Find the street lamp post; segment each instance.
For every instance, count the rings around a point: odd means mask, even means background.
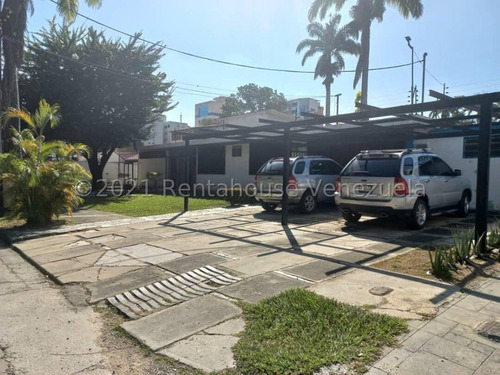
[[[340,114],[339,113],[339,98],[342,94],[340,93],[333,96],[337,97],[336,98],[336,115]]]
[[[411,103],[413,106],[414,102],[414,49],[412,45],[410,44],[411,40],[412,39],[408,36],[405,37],[405,38],[411,51],[411,89],[410,93],[411,97]]]

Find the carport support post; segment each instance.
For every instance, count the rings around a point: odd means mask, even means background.
[[[190,170],[190,142],[189,138],[185,138],[185,164],[186,178],[186,182],[189,186],[189,194],[185,195],[184,196],[184,211],[187,212],[189,207],[189,196],[191,195],[191,191]]]
[[[479,240],[479,249],[480,253],[486,253],[487,249],[487,245],[486,234],[487,236],[488,206],[489,172],[490,166],[490,143],[491,133],[492,111],[492,102],[489,100],[481,103],[480,110],[479,137],[477,171],[477,176],[476,211],[475,234],[476,245]]]
[[[288,225],[288,186],[290,171],[290,130],[288,127],[284,129],[284,133],[283,163],[283,184],[282,207],[282,213],[281,222],[283,226]]]

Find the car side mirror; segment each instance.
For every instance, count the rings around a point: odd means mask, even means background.
[[[455,169],[454,172],[456,176],[460,176],[462,175],[462,171],[459,169]]]

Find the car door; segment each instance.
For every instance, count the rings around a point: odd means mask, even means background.
[[[457,204],[461,198],[462,190],[459,188],[456,174],[455,173],[448,164],[438,157],[434,155],[433,162],[436,173],[442,178],[443,185],[442,190],[443,206],[452,206]]]
[[[433,155],[423,155],[418,157],[418,172],[419,174],[418,181],[422,186],[428,199],[428,204],[430,209],[434,209],[442,207],[444,204],[443,194],[444,188],[444,178],[438,175],[434,163]]]

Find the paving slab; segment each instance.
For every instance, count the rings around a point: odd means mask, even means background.
[[[430,353],[424,352],[417,352],[409,356],[392,371],[390,371],[390,374],[397,375],[441,375],[445,374],[462,375],[472,375],[474,371],[470,369],[457,364]]]
[[[333,275],[346,270],[351,267],[332,261],[321,260],[317,260],[307,263],[303,264],[289,268],[283,269],[283,272],[294,275],[299,277],[304,278],[315,281],[320,281]]]
[[[115,251],[121,254],[123,254],[135,259],[141,260],[142,262],[152,264],[157,264],[165,262],[179,258],[184,256],[182,254],[170,251],[159,247],[153,246],[146,244],[140,243],[140,244],[124,247],[116,248]]]
[[[194,270],[207,265],[214,265],[226,261],[226,259],[222,257],[211,254],[197,254],[193,255],[184,257],[166,262],[160,263],[159,266],[168,270],[175,273],[179,274]]]
[[[95,253],[90,254],[68,259],[42,264],[42,267],[48,272],[56,277],[64,274],[69,272],[78,270],[92,266],[95,262],[106,253],[102,250],[101,252]]]
[[[241,309],[227,300],[208,295],[190,300],[184,303],[174,306],[137,320],[126,322],[121,325],[126,331],[147,345],[153,350],[157,350],[199,332],[216,324],[231,318],[241,313]]]
[[[224,256],[222,257],[233,259],[235,260],[263,254],[276,251],[265,246],[247,245],[242,245],[237,247],[230,247],[221,249],[214,251],[214,254]]]
[[[455,327],[456,327],[458,323],[444,318],[440,316],[438,316],[427,323],[422,329],[423,331],[439,336],[443,336],[449,332]]]
[[[407,312],[427,316],[434,314],[440,305],[446,302],[445,298],[436,303],[430,302],[436,297],[447,291],[451,294],[459,291],[459,287],[437,282],[430,282],[424,279],[409,277],[395,273],[386,273],[373,269],[355,269],[354,271],[343,274],[338,277],[320,282],[309,288],[317,293],[344,302],[360,306],[367,305],[373,305],[387,313],[401,316],[400,312]],[[389,294],[384,296],[373,296],[369,291],[375,286],[382,287],[389,287],[395,290]]]
[[[197,334],[174,344],[168,348],[159,351],[159,353],[165,355],[189,365],[207,372],[220,371],[236,367],[231,348],[236,344],[238,338],[231,336]]]
[[[435,336],[430,333],[420,330],[419,330],[412,335],[403,342],[402,348],[409,351],[414,352],[420,349],[426,342],[435,337]]]
[[[67,248],[60,250],[56,251],[35,256],[31,256],[33,260],[41,264],[56,261],[62,260],[69,259],[80,256],[103,251],[103,248],[94,244],[85,245],[76,247]]]
[[[499,371],[500,367],[500,350],[496,350],[478,369],[474,374],[475,375],[497,375]]]
[[[146,285],[150,284],[154,282],[170,278],[173,274],[154,266],[147,266],[124,274],[101,281],[90,283],[85,285],[89,290],[91,294],[90,303],[94,303],[120,293]]]
[[[426,351],[433,354],[446,359],[452,362],[457,363],[472,370],[476,370],[484,361],[488,356],[482,353],[452,341],[439,337],[433,337],[422,346],[422,350]]]
[[[282,252],[278,251],[278,252],[260,255],[261,256],[250,257],[242,259],[230,261],[220,264],[225,267],[247,275],[257,275],[276,270],[311,261],[311,257],[309,257],[289,252]]]
[[[245,327],[245,323],[244,319],[240,318],[234,318],[236,319],[231,319],[215,326],[209,328],[205,330],[205,333],[215,335],[237,335],[243,331]]]
[[[62,284],[79,283],[92,283],[99,282],[122,275],[135,270],[139,269],[140,267],[129,266],[117,267],[112,267],[92,266],[94,267],[85,268],[58,276],[57,278]]]
[[[463,325],[467,325],[471,327],[471,328],[475,328],[479,325],[485,321],[491,320],[491,317],[488,315],[464,309],[456,306],[452,306],[447,310],[440,315],[440,317],[459,323]]]
[[[259,275],[226,287],[219,289],[218,292],[233,298],[240,299],[245,301],[254,303],[266,298],[271,297],[291,288],[302,287],[306,286],[310,284],[303,281],[288,277],[279,275],[275,273],[268,273],[263,275]]]

